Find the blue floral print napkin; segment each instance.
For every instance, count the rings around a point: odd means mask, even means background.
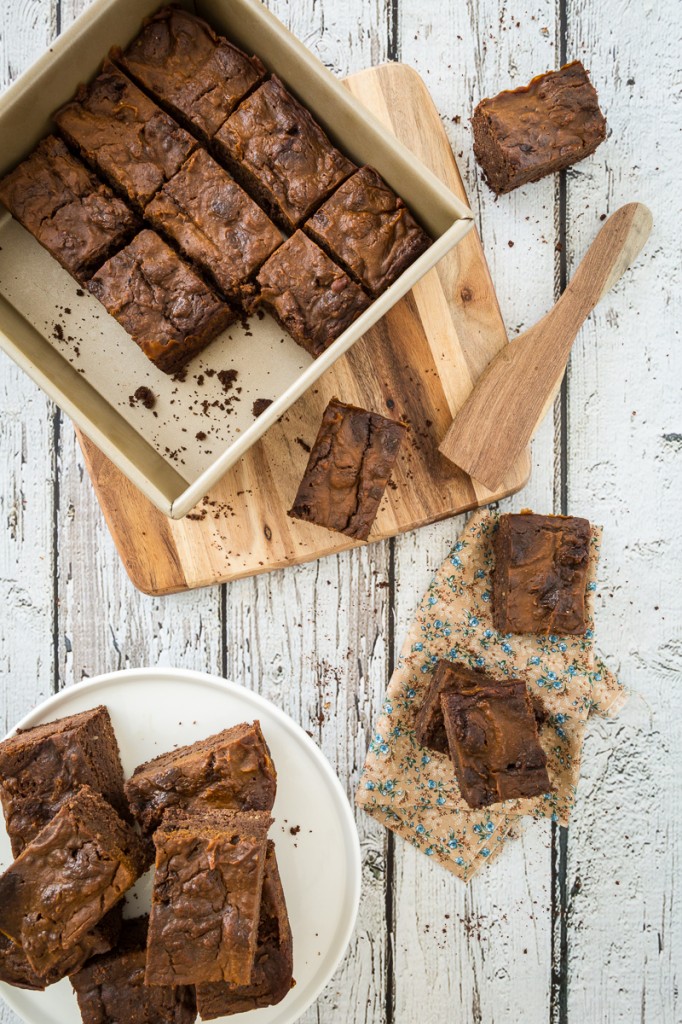
[[[484,510],[473,515],[433,580],[418,609],[391,680],[381,716],[377,722],[356,797],[360,807],[465,881],[500,852],[523,816],[547,817],[566,825],[575,800],[585,728],[589,714],[616,715],[628,695],[594,651],[593,608],[602,529],[593,528],[588,579],[587,611],[589,628],[583,636],[501,634],[493,627],[491,609],[492,536],[497,528],[498,513]],[[512,800],[481,810],[472,810],[461,797],[449,757],[419,746],[414,735],[414,717],[426,694],[435,665],[442,658],[461,662],[499,677],[525,677],[532,698],[543,706],[547,717],[540,729],[540,741],[546,753],[552,793],[540,797]]]

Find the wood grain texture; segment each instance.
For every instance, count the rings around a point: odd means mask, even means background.
[[[230,580],[318,558],[353,546],[349,538],[287,517],[327,403],[334,397],[399,418],[411,426],[369,539],[382,539],[501,497],[520,488],[529,475],[528,456],[522,452],[495,491],[486,491],[439,455],[437,446],[487,363],[506,343],[507,338],[477,233],[472,232],[309,390],[221,481],[201,504],[184,520],[168,522],[89,441],[84,440],[84,453],[106,518],[131,579],[145,592],[158,594]],[[421,79],[408,66],[387,64],[350,77],[347,87],[466,202],[463,186],[436,110]]]
[[[643,203],[632,202],[623,205],[606,220],[580,262],[571,280],[554,306],[540,321],[499,352],[484,370],[453,422],[439,448],[440,452],[474,479],[493,489],[499,485],[509,464],[514,464],[526,448],[559,392],[574,340],[585,319],[636,259],[648,239],[652,225],[651,213]]]

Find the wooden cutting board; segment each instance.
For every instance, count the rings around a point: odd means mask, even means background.
[[[437,451],[440,441],[486,364],[508,340],[478,234],[473,231],[343,357],[287,412],[186,519],[175,521],[162,515],[86,437],[80,436],[86,464],[105,517],[127,572],[138,589],[156,595],[224,582],[318,558],[354,546],[346,537],[287,518],[326,404],[332,396],[408,422],[411,429],[369,540],[383,539],[498,499],[521,488],[529,478],[530,464],[527,452],[509,471],[498,491],[489,492],[458,470]],[[420,76],[406,65],[388,64],[350,76],[345,85],[466,203],[464,188],[437,111]]]

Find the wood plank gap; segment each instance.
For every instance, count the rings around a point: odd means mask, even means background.
[[[385,974],[385,1024],[394,1024],[395,1016],[395,960],[394,956],[395,934],[395,837],[393,831],[387,830],[385,885],[386,953]],[[395,667],[396,656],[395,621],[396,571],[395,537],[388,540],[389,548],[388,576],[387,635],[387,666],[386,689]]]
[[[552,905],[553,912],[552,947],[552,979],[550,997],[550,1024],[568,1024],[568,976],[567,971],[568,955],[567,908],[567,869],[568,829],[553,822],[552,829]]]
[[[390,61],[401,61],[400,26],[400,0],[389,0],[387,11],[388,32],[387,45],[387,59]]]
[[[53,653],[52,676],[52,691],[55,695],[60,690],[60,664],[59,655],[60,651],[59,636],[59,576],[60,570],[59,547],[60,483],[61,452],[62,440],[62,411],[54,406],[50,424],[50,430],[52,437],[52,503],[51,507],[52,523],[52,547],[51,556],[52,588],[53,597],[52,606],[52,633]]]
[[[228,584],[224,583],[220,585],[220,600],[219,604],[220,614],[220,656],[221,674],[223,678],[227,678],[228,669],[227,644],[227,592]]]

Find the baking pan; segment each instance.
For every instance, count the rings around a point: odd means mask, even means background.
[[[343,86],[258,0],[204,0],[185,4],[246,51],[260,56],[321,122],[334,142],[358,164],[371,163],[406,202],[433,238],[435,243],[314,362],[269,316],[229,328],[189,365],[185,381],[175,380],[155,369],[112,317],[59,266],[7,212],[0,215],[0,345],[163,513],[181,519],[260,436],[361,336],[465,235],[473,223],[471,211],[360,105]],[[97,0],[0,99],[0,176],[10,170],[52,129],[51,113],[72,96],[79,82],[92,78],[112,45],[126,46],[139,30],[142,19],[160,7],[158,0]],[[156,399],[153,410],[133,398],[140,385],[150,388]],[[260,398],[272,403],[258,416],[254,404]],[[227,379],[222,370],[237,370],[236,380]]]

